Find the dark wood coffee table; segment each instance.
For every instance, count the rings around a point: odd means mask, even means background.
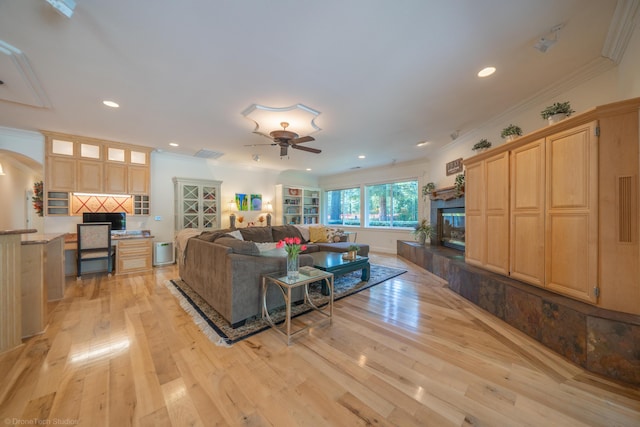
[[[368,257],[357,256],[355,260],[350,260],[344,259],[342,253],[332,252],[321,251],[308,254],[314,258],[314,267],[318,269],[331,273],[335,276],[343,275],[350,272],[358,270],[362,270],[361,280],[368,281],[370,277],[370,266]],[[328,295],[328,290],[323,282],[322,292],[324,295]]]

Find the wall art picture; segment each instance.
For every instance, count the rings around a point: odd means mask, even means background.
[[[254,211],[261,211],[262,209],[262,195],[260,194],[251,194],[250,198],[251,206],[251,210]]]
[[[248,211],[249,209],[249,201],[247,195],[247,194],[240,193],[236,193],[235,197],[236,205],[238,211]]]

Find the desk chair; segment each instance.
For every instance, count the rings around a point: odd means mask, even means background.
[[[112,261],[114,253],[111,243],[111,223],[82,223],[77,225],[77,278],[80,279],[82,274],[81,268],[84,261],[102,260],[106,258],[108,267],[107,268],[108,274],[111,275],[113,261]]]

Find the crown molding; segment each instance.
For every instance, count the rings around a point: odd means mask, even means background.
[[[640,21],[640,0],[618,0],[615,11],[610,24],[609,29],[601,54],[605,57],[611,59],[615,64],[619,64],[623,58],[633,31]]]
[[[461,134],[454,140],[442,146],[437,152],[443,152],[458,146],[460,144],[468,142],[465,136],[485,127],[495,126],[506,121],[513,116],[525,112],[546,101],[556,96],[576,87],[585,82],[590,80],[599,75],[616,67],[615,63],[609,59],[604,57],[600,57],[593,60],[571,74],[542,90],[538,91],[532,96],[511,107],[500,114],[491,118],[480,125]]]

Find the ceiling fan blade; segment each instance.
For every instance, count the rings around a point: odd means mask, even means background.
[[[313,141],[316,140],[312,137],[310,136],[303,136],[305,137],[295,138],[290,140],[289,142],[292,144],[296,144]]]
[[[292,145],[291,146],[292,148],[304,151],[306,151],[314,153],[321,153],[321,151],[322,150],[318,149],[304,146]]]
[[[274,146],[279,144],[273,143],[264,143],[262,144],[248,144],[243,146],[248,147],[265,146]]]

